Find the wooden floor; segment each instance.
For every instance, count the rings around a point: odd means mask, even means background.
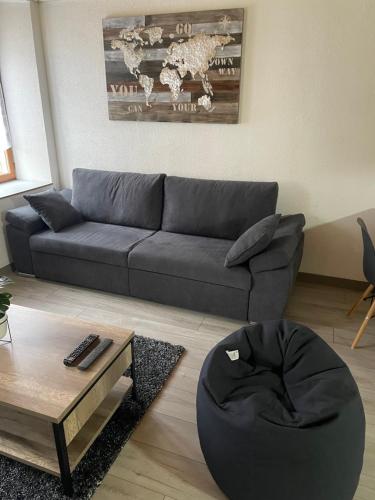
[[[243,323],[139,300],[14,275],[8,272],[15,282],[9,290],[14,294],[14,303],[84,319],[132,328],[138,334],[180,344],[186,348],[186,352],[162,391],[120,454],[94,496],[94,500],[139,499],[149,500],[216,499],[225,498],[215,484],[208,471],[200,449],[197,433],[195,407],[196,387],[200,369],[207,352],[223,337],[240,327]],[[349,320],[344,314],[358,295],[357,291],[329,286],[299,282],[296,287],[287,311],[288,318],[308,325],[324,338],[349,365],[360,389],[366,410],[367,424],[366,455],[361,480],[355,500],[375,500],[375,319],[371,322],[358,350],[350,351],[350,344],[366,310],[366,303]]]

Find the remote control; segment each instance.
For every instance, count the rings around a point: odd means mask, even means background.
[[[106,338],[101,340],[97,347],[94,348],[90,353],[77,367],[81,370],[86,370],[104,351],[113,343],[113,339]]]
[[[99,338],[99,335],[95,334],[91,334],[86,337],[67,357],[63,360],[64,365],[68,366],[72,366],[74,363],[84,352],[90,346]]]

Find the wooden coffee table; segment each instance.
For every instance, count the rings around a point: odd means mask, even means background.
[[[132,362],[134,332],[120,328],[85,322],[32,309],[12,305],[9,311],[9,322],[14,343],[0,345],[0,454],[4,455],[52,474],[61,478],[65,494],[72,495],[73,491],[71,473],[109,420],[132,385],[131,380],[122,376],[126,368],[135,366]],[[87,371],[64,367],[63,360],[89,333],[97,333],[102,337],[112,338],[114,342],[95,362]]]

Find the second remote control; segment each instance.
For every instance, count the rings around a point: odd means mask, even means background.
[[[106,338],[101,340],[97,347],[94,348],[89,354],[77,367],[81,370],[86,370],[104,351],[113,343],[113,339]]]
[[[65,359],[64,357],[63,363],[67,366],[72,366],[79,357],[99,338],[99,334],[91,334],[86,337]]]

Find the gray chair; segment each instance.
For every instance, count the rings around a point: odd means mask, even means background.
[[[367,313],[363,322],[360,327],[352,344],[351,348],[354,349],[357,345],[364,333],[368,323],[375,314],[374,288],[375,288],[375,248],[363,219],[357,217],[357,221],[361,228],[363,243],[363,270],[365,277],[369,284],[366,290],[358,300],[347,313],[349,317],[356,309],[362,301],[371,299],[371,305]]]

